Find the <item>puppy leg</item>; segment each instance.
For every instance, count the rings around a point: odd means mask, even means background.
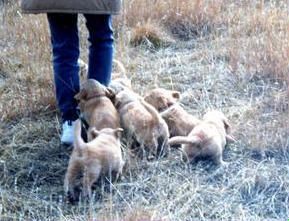
[[[119,168],[117,170],[113,171],[112,176],[113,182],[115,181],[119,181],[121,177],[123,169],[125,163],[122,159],[119,166]]]
[[[228,163],[223,161],[223,157],[221,152],[220,154],[216,155],[213,159],[214,163],[218,166],[227,166],[228,164]]]
[[[182,152],[182,161],[185,163],[196,164],[198,162],[197,157],[197,155],[190,155],[186,154],[188,153]]]
[[[169,153],[168,142],[168,137],[164,136],[160,136],[157,140],[158,145],[157,148],[157,157],[167,157]]]
[[[88,198],[91,199],[92,195],[92,187],[93,183],[97,181],[100,175],[101,169],[101,167],[99,163],[97,163],[92,166],[89,167],[91,168],[86,168],[85,171],[83,178],[83,196]]]
[[[75,181],[78,175],[82,168],[81,169],[81,165],[80,160],[71,158],[69,162],[68,168],[65,176],[64,183],[64,190],[67,195],[69,199],[69,201],[74,202],[78,197],[75,192]]]
[[[193,163],[193,164],[197,162],[196,158],[197,156],[197,154],[195,150],[193,150],[185,145],[180,149],[181,151],[182,157],[182,161],[185,163]]]
[[[189,163],[189,159],[186,153],[182,152],[181,155],[182,157],[182,161],[185,163]]]
[[[141,159],[144,159],[146,156],[146,148],[143,141],[139,142],[136,138],[135,141],[136,141],[138,145],[136,146],[134,146],[133,151],[133,152],[135,155],[136,156]]]
[[[115,181],[119,181],[121,177],[122,173],[122,169],[120,169],[120,170],[116,172],[115,179]]]

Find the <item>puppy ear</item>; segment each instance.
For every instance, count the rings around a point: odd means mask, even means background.
[[[229,134],[231,130],[231,125],[226,117],[223,119],[224,127],[225,129],[227,134]]]
[[[123,131],[123,129],[121,128],[117,128],[117,130],[116,128],[114,132],[116,137],[119,138],[120,138]]]
[[[149,103],[151,103],[151,96],[148,94],[144,96],[144,100]]]
[[[74,98],[75,99],[78,101],[82,100],[86,100],[87,96],[87,91],[85,89],[81,89],[80,92],[75,95]]]
[[[129,79],[127,78],[124,83],[126,84],[124,85],[130,89],[132,89],[132,84],[131,79]]]
[[[118,79],[120,80],[118,81],[120,85],[124,86],[122,87],[128,87],[126,88],[132,89],[132,84],[130,79],[128,78],[120,78],[122,79]]]
[[[173,91],[172,93],[172,97],[178,100],[179,100],[181,95],[180,96],[180,92],[176,91]]]
[[[97,130],[95,129],[97,128],[91,128],[90,132],[93,139],[94,139],[99,135],[99,131]]]

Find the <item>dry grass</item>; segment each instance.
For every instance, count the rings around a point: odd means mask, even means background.
[[[139,24],[135,27],[134,27],[132,31],[132,35],[130,41],[131,45],[135,47],[138,46],[145,46],[149,49],[157,49],[161,47],[166,47],[172,44],[173,43],[173,39],[167,34],[165,32],[162,27],[153,23],[149,21],[144,24]]]
[[[208,33],[215,27],[220,24],[219,16],[223,8],[229,2],[224,0],[216,1],[212,4],[208,1],[197,0],[193,1],[182,0],[176,1],[172,0],[164,1],[157,0],[153,2],[146,0],[140,1],[129,1],[125,2],[125,8],[123,16],[118,19],[119,24],[125,23],[128,27],[133,27],[153,20],[156,23],[160,25],[164,25],[170,33],[171,32],[175,37],[183,39],[200,36]]]
[[[124,148],[125,157],[128,163],[121,182],[114,184],[111,193],[103,187],[97,189],[101,196],[90,204],[82,201],[75,205],[71,205],[66,202],[63,195],[63,179],[71,149],[66,149],[59,144],[60,127],[54,98],[49,36],[47,24],[45,16],[21,15],[14,2],[7,4],[0,10],[0,117],[0,177],[0,220],[117,220],[122,221],[189,220],[287,220],[289,216],[289,117],[288,85],[289,49],[289,25],[288,6],[286,1],[238,1],[234,0],[202,1],[198,0],[158,1],[137,0],[125,2],[123,14],[115,18],[116,40],[116,57],[124,63],[132,80],[134,89],[142,95],[156,84],[162,87],[182,91],[182,102],[187,110],[200,117],[207,109],[214,108],[222,109],[232,122],[235,136],[239,140],[225,149],[225,160],[230,164],[226,167],[216,168],[206,162],[202,162],[196,165],[186,165],[181,162],[179,152],[173,150],[167,159],[151,162],[140,162],[130,156],[129,152]],[[82,19],[80,20],[82,56],[86,61],[87,35]],[[146,47],[133,47],[130,42],[135,42]],[[168,38],[170,44],[163,47]]]
[[[18,115],[26,116],[32,112],[36,112],[55,109],[55,105],[50,60],[50,43],[47,24],[44,16],[37,17],[33,16],[22,16],[19,12],[18,8],[10,6],[9,2],[4,11],[1,11],[1,18],[2,22],[0,34],[1,42],[1,54],[0,71],[6,74],[2,78],[6,83],[0,87],[1,98],[0,111],[2,120],[11,119]]]

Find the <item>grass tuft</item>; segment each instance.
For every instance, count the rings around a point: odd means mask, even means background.
[[[132,30],[132,36],[130,42],[131,45],[135,47],[135,46],[144,45],[148,47],[149,48],[157,49],[161,47],[165,47],[170,45],[172,43],[172,39],[160,28],[160,25],[154,24],[150,22],[145,23],[147,24],[140,24]]]

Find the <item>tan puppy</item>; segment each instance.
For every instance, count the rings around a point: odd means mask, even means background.
[[[121,175],[124,162],[122,158],[121,148],[120,137],[122,130],[121,128],[113,129],[109,128],[105,128],[99,131],[93,128],[91,132],[94,139],[87,143],[84,142],[81,136],[81,124],[80,120],[77,120],[75,128],[75,137],[74,148],[70,158],[68,167],[64,182],[64,188],[66,193],[70,194],[70,196],[74,201],[76,198],[75,191],[74,191],[76,179],[81,172],[83,173],[83,195],[90,198],[92,194],[91,188],[94,182],[96,182],[101,174],[106,174],[110,175],[115,174],[116,179]]]
[[[161,114],[162,117],[166,122],[169,128],[170,136],[184,136],[188,135],[191,130],[201,121],[190,114],[183,109],[181,105],[177,103],[180,98],[180,94],[178,91],[174,91],[158,88],[151,91],[146,95],[144,99],[153,106],[160,111],[162,111]]]
[[[107,88],[101,84],[97,81],[92,79],[88,79],[87,81],[82,84],[80,92],[76,96],[75,94],[75,99],[79,101],[79,106],[84,119],[86,120],[90,128],[95,128],[100,131],[102,128],[111,128],[115,129],[120,127],[119,116],[116,109],[110,99],[115,95]],[[88,141],[92,140],[90,136],[88,136]]]
[[[80,57],[77,62],[79,67],[80,77],[82,81],[87,77],[88,67],[88,66]]]
[[[126,74],[126,70],[122,62],[116,59],[113,59],[114,72],[113,72],[112,76],[115,78],[119,78],[126,77],[127,79]]]
[[[210,158],[217,164],[225,164],[222,157],[223,151],[227,141],[235,141],[233,137],[229,135],[230,127],[228,120],[221,111],[210,111],[204,115],[203,120],[190,132],[188,136],[178,136],[174,137],[169,140],[169,144],[182,144],[183,160],[193,162],[201,158]]]
[[[171,137],[176,136],[187,136],[192,130],[195,126],[201,122],[199,119],[193,116],[187,112],[178,104],[174,104],[166,110],[160,113],[162,117],[166,122],[169,128],[170,134]]]
[[[144,100],[153,106],[160,112],[165,110],[171,106],[179,101],[180,97],[180,92],[176,91],[167,90],[162,88],[157,88],[152,90],[145,95]]]
[[[109,86],[113,91],[116,94],[125,89],[129,89],[132,90],[132,86],[131,81],[127,76],[126,73],[126,69],[125,69],[123,64],[119,61],[114,59],[114,63],[118,70],[118,72],[113,73],[113,79],[110,84]]]
[[[167,125],[163,119],[160,116],[153,106],[144,101],[141,97],[132,91],[128,90],[124,90],[116,95],[115,100],[115,104],[119,112],[122,127],[124,128],[128,136],[134,137],[141,147],[147,150],[155,156],[158,156],[167,153],[167,144],[169,133]]]
[[[114,70],[112,76],[118,78],[121,76],[125,76],[126,70],[122,62],[116,59],[113,59],[113,68]],[[81,80],[81,81],[85,81],[83,80],[87,79],[88,68],[88,64],[84,62],[80,57],[77,62],[78,65],[80,70],[79,69]]]
[[[117,94],[123,90],[127,89],[132,90],[131,80],[127,78],[123,77],[125,78],[117,78],[112,80],[109,86],[109,88],[111,88],[114,93]]]

